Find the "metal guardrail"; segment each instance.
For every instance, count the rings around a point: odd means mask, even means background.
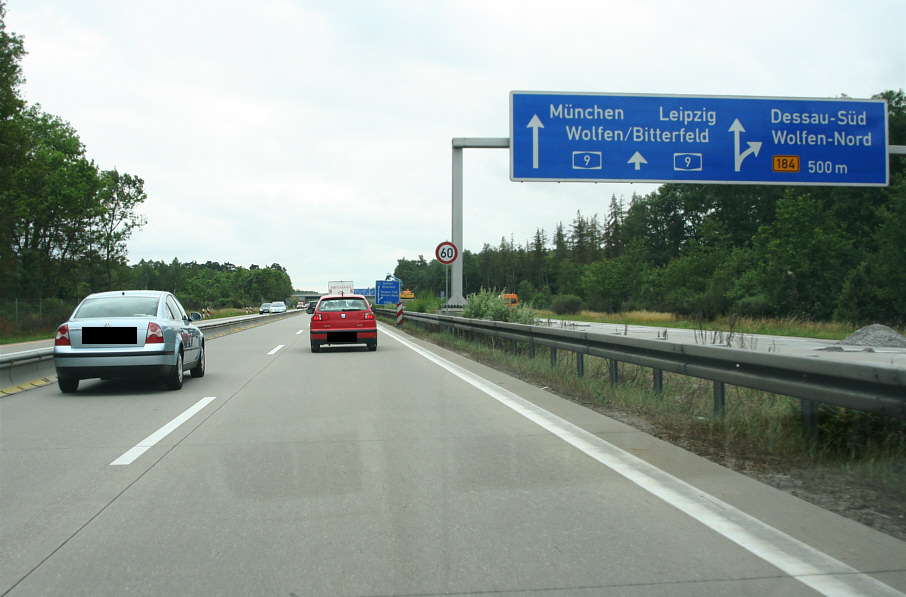
[[[25,351],[12,354],[0,354],[0,388],[16,385],[34,379],[56,375],[53,363],[53,347],[48,347],[29,351]],[[215,338],[232,332],[273,322],[283,318],[304,313],[299,310],[288,310],[284,313],[278,313],[266,315],[252,315],[210,320],[203,320],[195,323],[204,332],[206,340]]]
[[[723,413],[726,399],[725,384],[755,389],[801,399],[803,403],[803,421],[813,427],[817,402],[867,412],[906,419],[906,368],[860,363],[850,363],[771,353],[749,351],[716,345],[691,345],[651,339],[640,339],[582,331],[555,329],[537,326],[404,311],[403,319],[422,325],[489,336],[511,341],[515,352],[517,343],[528,343],[530,355],[534,357],[536,345],[551,348],[551,363],[555,363],[558,349],[577,354],[577,375],[584,375],[584,354],[609,359],[611,383],[616,383],[618,374],[617,362],[626,362],[654,370],[654,390],[659,393],[663,385],[662,373],[666,371],[714,381],[714,413]]]

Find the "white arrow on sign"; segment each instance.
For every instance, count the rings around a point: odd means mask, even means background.
[[[748,148],[740,154],[740,133],[745,132],[744,128],[738,119],[735,119],[729,130],[734,133],[735,153],[735,171],[739,172],[743,161],[747,156],[753,154],[757,157],[763,142],[747,142]]]
[[[642,164],[648,164],[647,160],[637,151],[636,151],[633,156],[629,159],[627,163],[634,164],[636,172],[640,170]]]
[[[533,169],[538,169],[539,165],[539,128],[544,128],[544,126],[537,115],[533,115],[533,116],[526,128],[533,128]]]

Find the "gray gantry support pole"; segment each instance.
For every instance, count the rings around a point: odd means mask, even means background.
[[[452,266],[450,295],[445,306],[449,308],[460,308],[465,306],[466,300],[463,293],[463,148],[510,148],[510,138],[452,138],[452,236],[451,240],[458,250],[458,255]]]

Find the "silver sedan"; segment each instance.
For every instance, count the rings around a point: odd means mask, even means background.
[[[132,377],[162,378],[168,389],[177,390],[183,386],[184,370],[188,369],[193,377],[202,377],[205,372],[205,350],[203,334],[188,315],[175,296],[168,292],[144,290],[95,293],[86,297],[75,310],[69,320],[58,328],[55,339],[54,360],[60,390],[65,393],[76,392],[80,379],[99,378]]]

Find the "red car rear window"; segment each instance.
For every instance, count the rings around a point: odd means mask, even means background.
[[[340,312],[369,310],[369,306],[366,300],[358,298],[337,298],[335,299],[328,299],[322,300],[317,309],[323,312]]]

